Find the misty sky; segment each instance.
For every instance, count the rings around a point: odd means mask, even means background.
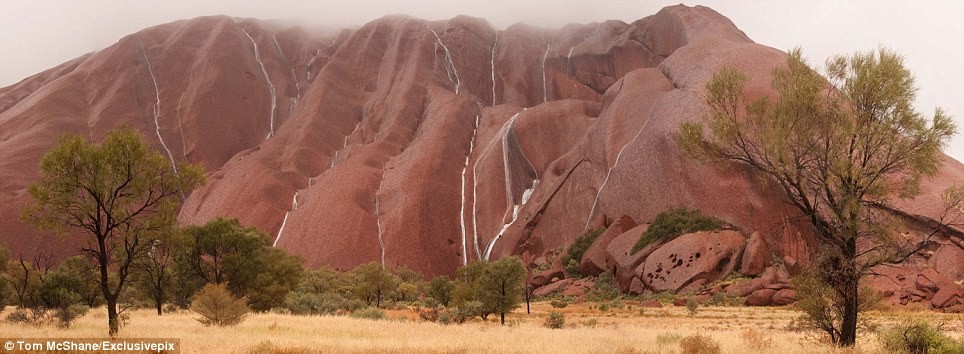
[[[6,1],[0,19],[0,86],[10,85],[28,76],[88,52],[103,49],[124,36],[149,26],[198,16],[221,14],[240,17],[289,20],[323,26],[357,26],[388,14],[406,14],[431,20],[446,19],[462,14],[484,18],[498,29],[520,21],[546,27],[558,27],[567,23],[585,23],[613,19],[629,22],[655,13],[662,7],[679,1],[615,0],[601,1],[547,0],[430,1],[290,0],[267,1],[211,0],[123,1],[119,0]],[[723,0],[719,1],[689,1],[687,5],[707,5],[728,17],[754,41],[783,51],[800,45],[811,63],[821,64],[827,56],[886,46],[904,54],[908,65],[917,77],[920,89],[917,108],[930,116],[938,104],[953,115],[964,132],[964,40],[964,1],[907,2],[903,1],[770,1]],[[957,136],[947,152],[959,160],[964,160],[964,136]]]

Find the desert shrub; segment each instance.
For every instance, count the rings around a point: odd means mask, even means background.
[[[22,308],[17,308],[5,317],[5,321],[14,324],[30,324],[34,323],[35,318],[34,317],[32,311]]]
[[[191,304],[191,310],[203,317],[197,320],[205,325],[229,326],[236,325],[243,321],[250,311],[246,298],[238,298],[231,294],[231,293],[224,284],[207,284],[195,297]]]
[[[563,314],[559,312],[553,312],[555,311],[549,313],[544,323],[545,327],[552,329],[558,329],[563,328],[565,322],[565,318]]]
[[[583,276],[579,271],[579,264],[585,252],[591,245],[602,233],[605,229],[594,229],[588,231],[576,239],[563,256],[561,260],[565,270],[569,274],[574,277],[579,277]]]
[[[964,353],[964,342],[956,340],[945,334],[943,332],[940,326],[932,325],[923,320],[918,320],[914,321],[906,321],[889,330],[884,331],[878,334],[877,339],[887,351],[895,353],[925,354],[942,353]]]
[[[610,310],[610,305],[606,303],[602,303],[598,305],[597,309],[602,312],[606,312]]]
[[[550,301],[550,305],[554,308],[564,308],[568,306],[568,302],[564,300],[561,300],[555,299]]]
[[[612,272],[607,270],[596,277],[594,281],[595,287],[586,293],[586,299],[590,301],[601,301],[614,300],[619,296],[619,292],[616,287],[614,278]]]
[[[674,333],[662,333],[657,335],[656,340],[657,344],[660,346],[677,343],[682,339],[681,335]]]
[[[65,328],[69,328],[73,321],[81,317],[87,313],[90,308],[83,304],[73,304],[67,307],[58,309],[53,313],[58,321],[60,326]]]
[[[814,268],[795,277],[794,282],[798,301],[793,305],[804,313],[796,319],[795,326],[801,330],[816,333],[815,340],[820,341],[828,340],[832,343],[837,343],[840,337],[843,319],[844,299],[830,286],[824,283]],[[879,303],[881,298],[880,294],[874,290],[866,286],[859,289],[857,295],[858,313],[871,309]],[[858,329],[866,329],[872,326],[869,320],[869,316],[859,316],[857,325]]]
[[[773,339],[765,336],[759,332],[753,329],[747,329],[741,333],[741,338],[748,349],[752,349],[757,352],[764,351],[772,347],[774,343]]]
[[[380,320],[385,318],[385,310],[375,307],[369,307],[355,311],[350,314],[350,317],[354,318],[376,320]]]
[[[598,325],[598,323],[597,319],[593,318],[591,318],[582,322],[583,327],[594,328]]]
[[[683,337],[679,343],[681,354],[718,354],[722,352],[720,343],[706,335],[698,334]]]
[[[694,316],[698,314],[699,310],[699,304],[695,299],[691,298],[686,301],[685,306],[689,315]]]
[[[297,291],[288,294],[285,298],[285,306],[292,314],[301,315],[319,315],[332,314],[340,310],[354,310],[345,308],[348,303],[344,297],[338,294],[329,292],[317,294]]]
[[[708,231],[718,229],[723,225],[722,221],[716,218],[703,215],[700,211],[683,208],[675,208],[661,213],[656,216],[647,229],[633,247],[630,253],[635,253],[652,243],[674,238],[687,233],[691,233],[699,231]]]

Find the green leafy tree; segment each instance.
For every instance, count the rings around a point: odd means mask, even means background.
[[[500,314],[500,323],[505,325],[505,314],[520,306],[523,300],[524,284],[526,273],[525,267],[517,257],[508,257],[489,263],[484,269],[479,280],[478,299],[495,313]]]
[[[158,317],[163,314],[163,305],[168,300],[170,288],[174,286],[175,274],[175,268],[174,259],[176,251],[175,244],[171,237],[162,237],[152,240],[150,248],[146,256],[139,259],[137,265],[140,271],[134,285],[137,289],[153,303]]]
[[[427,295],[431,297],[444,307],[448,307],[452,299],[453,293],[455,286],[454,282],[444,275],[440,275],[433,278],[428,285]]]
[[[91,308],[102,305],[104,302],[101,291],[97,283],[98,271],[96,265],[92,263],[90,259],[82,255],[67,257],[60,264],[59,269],[63,272],[68,273],[77,278],[80,279],[81,287],[77,289],[77,293],[80,297],[81,302]]]
[[[383,268],[381,264],[375,262],[371,262],[355,268],[352,272],[356,280],[355,291],[356,295],[370,305],[374,303],[376,307],[380,308],[382,300],[397,289],[399,283],[399,279]]]
[[[202,182],[203,178],[200,167],[181,164],[175,170],[165,157],[149,148],[135,131],[124,127],[108,134],[101,144],[95,145],[78,136],[67,135],[40,160],[41,179],[28,189],[35,202],[24,209],[23,218],[43,229],[56,231],[60,235],[83,235],[87,241],[81,252],[98,265],[100,275],[97,280],[107,305],[109,334],[114,337],[119,331],[118,299],[130,279],[136,261],[148,252],[153,238],[173,228],[181,196]],[[116,282],[110,282],[111,274],[116,274]]]
[[[289,254],[281,249],[267,247],[258,253],[256,259],[247,270],[256,274],[253,280],[247,288],[243,289],[243,294],[248,297],[252,309],[256,311],[266,311],[276,307],[283,307],[286,295],[298,286],[304,271],[302,264],[303,262],[300,258]]]
[[[804,61],[799,50],[790,52],[786,65],[774,70],[772,85],[777,94],[776,99],[750,99],[746,94],[747,75],[735,69],[724,67],[708,82],[706,99],[710,113],[705,121],[682,124],[679,144],[689,155],[698,158],[745,165],[763,175],[784,191],[789,201],[812,228],[814,236],[822,247],[815,262],[821,281],[834,290],[834,306],[841,308],[840,317],[831,330],[834,343],[841,346],[854,346],[859,309],[858,282],[875,266],[904,260],[926,245],[927,239],[949,222],[949,211],[959,204],[961,193],[956,188],[945,194],[947,209],[935,220],[939,226],[923,237],[906,238],[900,235],[893,214],[895,201],[919,195],[921,179],[936,174],[942,163],[941,152],[955,132],[953,120],[938,108],[930,120],[913,108],[916,91],[912,74],[904,66],[902,57],[886,49],[881,50],[831,58],[827,63],[827,78],[822,77]]]
[[[237,293],[237,289],[246,287],[253,280],[256,275],[246,272],[256,260],[257,253],[269,245],[268,237],[254,227],[243,227],[237,219],[218,218],[200,226],[189,226],[184,229],[183,236],[181,240],[179,260],[187,268],[206,283],[220,284],[228,282],[231,290]]]

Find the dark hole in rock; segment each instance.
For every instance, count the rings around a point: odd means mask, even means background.
[[[694,255],[696,259],[698,259],[702,256],[701,255],[698,251],[697,253],[694,254],[696,255]]]

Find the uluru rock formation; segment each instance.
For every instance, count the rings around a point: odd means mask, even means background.
[[[309,266],[328,265],[345,269],[374,260],[392,268],[403,265],[427,274],[450,274],[467,261],[527,253],[533,260],[568,244],[591,227],[610,224],[605,215],[626,215],[604,239],[629,245],[656,213],[683,205],[722,219],[747,236],[755,232],[753,272],[761,273],[770,252],[778,258],[806,259],[809,246],[806,227],[788,222],[795,214],[777,189],[757,181],[747,168],[703,165],[682,157],[674,138],[680,123],[704,115],[703,86],[717,69],[726,64],[748,72],[751,96],[770,95],[771,70],[785,63],[785,52],[754,43],[725,17],[709,8],[679,5],[631,23],[612,21],[547,30],[520,24],[499,31],[480,19],[465,17],[433,22],[399,16],[388,16],[355,29],[321,33],[245,19],[206,17],[160,25],[123,38],[111,47],[81,57],[0,90],[0,238],[17,253],[33,254],[44,249],[71,249],[18,220],[20,210],[29,200],[26,187],[38,178],[37,160],[66,132],[97,142],[116,126],[127,125],[140,131],[153,147],[174,162],[200,163],[208,171],[207,183],[187,197],[178,218],[182,224],[200,224],[219,216],[234,217],[269,234],[275,246],[303,256]],[[950,183],[964,179],[964,165],[947,157],[941,175],[925,184],[922,196],[906,203],[902,213],[927,224],[940,206],[939,193]],[[935,242],[935,268],[945,267],[952,281],[960,281],[961,233],[942,234]],[[644,262],[611,245],[594,245],[592,269],[624,262],[629,273]],[[627,289],[641,274],[618,274]]]

